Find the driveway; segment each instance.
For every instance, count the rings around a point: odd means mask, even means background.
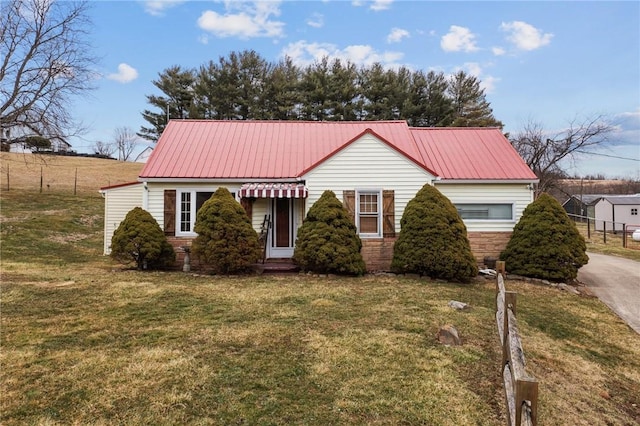
[[[585,284],[593,294],[612,309],[616,314],[640,334],[640,262],[613,256],[592,253],[588,253],[589,263],[579,269],[578,280]]]

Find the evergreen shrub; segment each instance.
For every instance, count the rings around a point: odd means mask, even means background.
[[[466,228],[455,207],[439,190],[431,185],[426,184],[407,205],[401,220],[401,230],[395,243],[391,268],[394,273],[414,273],[433,278],[440,279],[467,282],[478,274],[478,267],[471,250]]]
[[[557,282],[575,279],[579,268],[588,262],[585,240],[579,232],[575,224],[569,217],[557,200],[549,194],[543,193],[525,209],[521,218],[514,228],[512,235],[505,249],[500,255],[500,259],[505,261],[507,270],[511,273],[524,276],[545,279]]]
[[[294,258],[295,263],[303,270],[318,273],[330,273],[342,275],[363,275],[366,271],[366,267],[360,251],[362,246],[356,227],[347,210],[337,198],[334,192],[327,190],[322,195],[311,207],[302,225],[298,230]]]
[[[220,187],[202,206],[197,213],[194,231],[198,234],[192,244],[192,251],[199,260],[216,274],[233,274],[250,272],[253,264],[257,262],[261,253],[257,235],[246,212],[226,188]]]
[[[129,211],[114,233],[111,242],[111,251],[110,256],[114,259],[123,263],[134,261],[139,269],[161,269],[172,265],[175,261],[175,252],[156,220],[152,217],[150,213],[139,207],[137,207]]]

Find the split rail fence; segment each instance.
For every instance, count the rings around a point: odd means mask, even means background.
[[[499,260],[496,264],[497,280],[496,287],[496,319],[502,350],[501,372],[503,379],[507,409],[507,425],[512,426],[530,425],[537,426],[538,384],[537,380],[528,374],[525,370],[526,362],[516,319],[516,293],[507,291],[504,284],[505,262]]]

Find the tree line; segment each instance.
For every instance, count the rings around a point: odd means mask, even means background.
[[[355,121],[370,120],[406,120],[411,126],[420,127],[503,127],[503,123],[496,119],[477,78],[461,70],[448,77],[442,72],[414,70],[403,67],[388,69],[379,63],[359,67],[349,61],[325,58],[305,67],[299,67],[288,57],[274,63],[266,60],[253,50],[233,52],[215,62],[210,61],[196,69],[188,69],[177,65],[164,69],[152,83],[161,91],[162,95],[146,95],[147,101],[153,109],[146,109],[141,113],[148,125],[141,126],[138,136],[156,142],[170,119],[265,120]]]

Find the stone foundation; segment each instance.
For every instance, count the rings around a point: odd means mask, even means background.
[[[511,236],[512,232],[469,232],[468,237],[472,251],[479,266],[484,266],[484,257],[489,257],[498,259],[500,254],[505,248]]]
[[[470,246],[476,260],[477,264],[481,267],[485,266],[485,257],[498,258],[501,252],[506,246],[511,236],[511,232],[469,232],[468,237],[470,242]],[[397,238],[385,238],[383,239],[362,239],[362,248],[361,252],[367,267],[367,271],[389,271],[391,264],[393,253],[393,246]]]
[[[362,239],[362,246],[361,253],[365,262],[368,271],[390,271],[391,263],[393,255],[393,247],[396,240],[396,236],[391,238],[367,239]]]
[[[511,232],[469,232],[468,236],[471,248],[478,265],[481,267],[485,266],[485,257],[498,258],[500,253],[506,246],[511,236]],[[362,239],[362,248],[361,252],[369,272],[376,271],[389,271],[391,264],[393,253],[393,247],[397,237],[391,238]],[[190,246],[193,238],[187,237],[179,237],[171,236],[167,238],[176,251],[176,264],[175,269],[182,270],[185,254],[181,247],[186,245]],[[198,270],[199,266],[196,260],[192,254],[191,259],[191,266],[192,270]]]

